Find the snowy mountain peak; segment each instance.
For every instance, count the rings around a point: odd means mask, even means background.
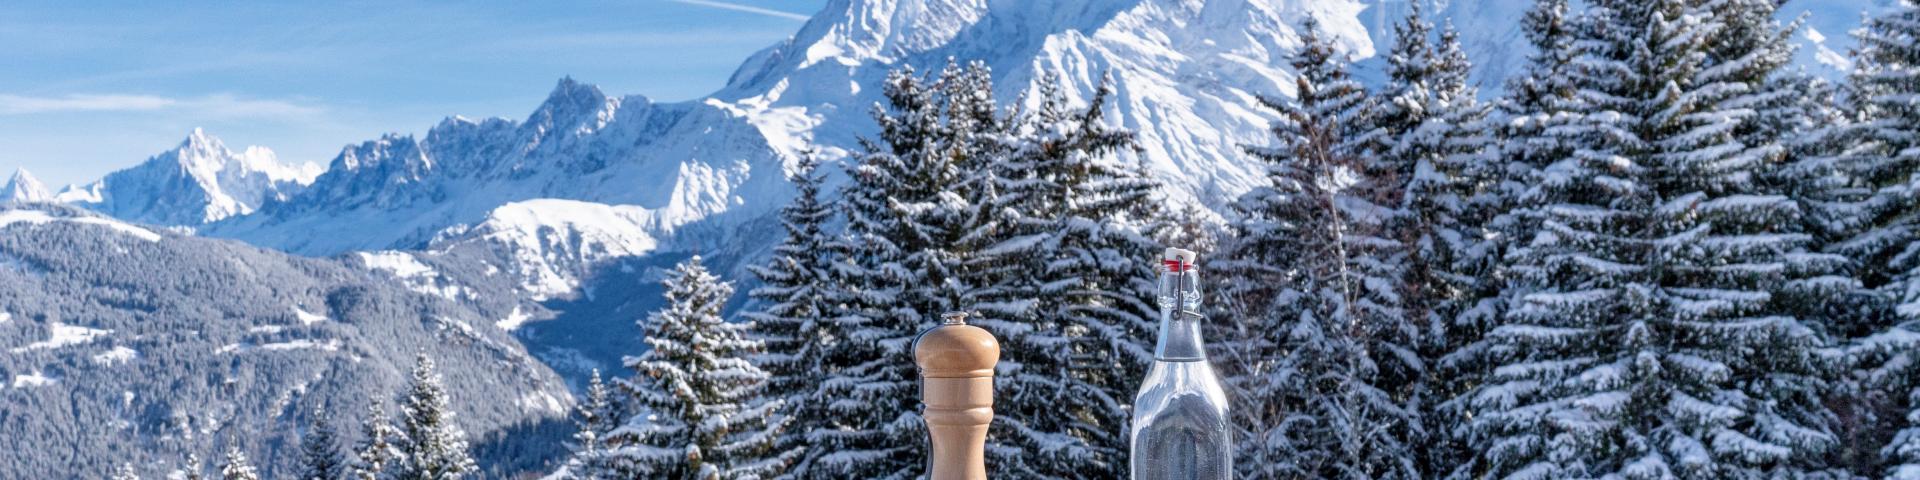
[[[294,165],[280,162],[272,150],[259,146],[249,146],[238,152],[230,151],[220,139],[197,127],[174,150],[163,153],[148,161],[169,159],[186,169],[197,169],[203,172],[223,172],[237,168],[239,173],[257,173],[271,180],[304,184],[311,183],[324,169],[313,163]]]
[[[62,194],[63,199],[129,221],[169,225],[197,225],[251,212],[267,201],[282,198],[312,182],[324,169],[314,164],[291,165],[279,161],[271,150],[261,147],[249,147],[239,152],[229,150],[220,139],[196,127],[174,148],[154,156],[131,168],[115,172],[92,185],[69,189],[74,195]]]
[[[550,92],[548,97],[543,103],[543,108],[553,108],[557,106],[575,105],[581,108],[591,108],[596,107],[607,98],[598,86],[592,84],[581,82],[570,76],[564,76],[556,82],[554,89]]]
[[[218,149],[224,149],[224,143],[217,138],[209,134],[201,127],[195,127],[190,131],[188,137],[181,143],[181,148]]]
[[[862,1],[845,0],[832,3],[824,9],[825,15],[815,17],[815,21],[828,31],[818,37],[820,41],[807,46],[806,65],[834,59],[845,65],[856,65],[861,61],[921,51],[935,47],[952,39],[964,29],[980,20],[988,11],[987,2],[982,0],[892,0]]]
[[[613,119],[621,104],[621,99],[609,97],[596,86],[579,82],[569,76],[561,79],[543,103],[528,119],[526,127],[535,130],[536,135],[548,132],[559,132],[588,133],[602,128]]]
[[[24,168],[17,168],[4,187],[0,187],[0,203],[28,203],[49,201],[54,198],[40,181]]]

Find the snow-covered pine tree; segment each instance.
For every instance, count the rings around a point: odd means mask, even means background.
[[[996,406],[994,472],[1021,478],[1120,478],[1126,476],[1128,407],[1152,354],[1149,346],[1155,311],[1147,302],[1154,290],[1153,256],[1162,248],[1143,230],[1159,216],[1151,197],[1154,184],[1116,162],[1112,155],[1132,145],[1132,133],[1106,124],[1103,110],[1112,93],[1111,79],[1103,80],[1084,109],[1071,106],[1055,76],[1044,77],[1037,82],[1038,103],[1010,137],[1010,152],[994,167],[1000,171],[998,243],[982,252],[995,283],[975,290],[983,325],[994,330],[1004,344]]]
[[[1877,465],[1853,473],[1903,479],[1920,479],[1920,379],[1920,311],[1920,101],[1920,25],[1920,6],[1904,0],[1880,16],[1869,18],[1856,34],[1860,45],[1854,53],[1856,70],[1850,77],[1849,92],[1855,123],[1841,140],[1846,147],[1839,159],[1870,196],[1854,210],[1860,224],[1853,234],[1835,245],[1835,251],[1859,260],[1859,277],[1875,307],[1859,317],[1865,320],[1851,333],[1857,337],[1852,347],[1866,371],[1861,391],[1865,408],[1858,422],[1868,425],[1892,425],[1899,429],[1888,440],[1883,431],[1863,431],[1859,438],[1877,446]]]
[[[1488,111],[1476,99],[1477,92],[1466,80],[1471,67],[1455,32],[1449,27],[1435,36],[1433,24],[1424,16],[1424,2],[1414,2],[1412,12],[1395,27],[1395,42],[1387,58],[1389,78],[1372,115],[1381,129],[1368,156],[1376,166],[1368,176],[1395,188],[1383,200],[1394,208],[1383,236],[1401,244],[1395,264],[1402,265],[1400,297],[1406,321],[1402,338],[1413,339],[1419,357],[1406,359],[1408,370],[1386,369],[1378,383],[1394,386],[1394,392],[1412,411],[1421,413],[1423,438],[1416,438],[1424,475],[1437,476],[1453,470],[1472,448],[1464,431],[1453,428],[1465,419],[1460,409],[1435,407],[1454,404],[1477,381],[1478,371],[1435,367],[1453,352],[1473,349],[1483,331],[1473,323],[1457,324],[1463,313],[1479,304],[1480,279],[1489,272],[1483,229],[1490,216],[1468,204],[1475,196],[1496,183],[1485,167],[1486,138],[1480,134]]]
[[[1155,239],[1164,245],[1175,246],[1194,251],[1203,258],[1213,258],[1213,254],[1219,251],[1219,246],[1224,235],[1223,224],[1217,221],[1216,214],[1196,202],[1167,208],[1163,212],[1163,217],[1153,229]],[[1144,178],[1150,178],[1150,173],[1143,168],[1136,174]]]
[[[1282,115],[1272,128],[1279,145],[1247,149],[1268,164],[1268,183],[1242,196],[1235,205],[1240,217],[1230,226],[1234,235],[1216,264],[1227,279],[1221,282],[1228,317],[1239,323],[1239,336],[1224,344],[1240,423],[1250,429],[1235,458],[1242,478],[1421,478],[1415,443],[1422,426],[1402,386],[1381,381],[1414,378],[1421,369],[1416,351],[1417,329],[1410,327],[1399,305],[1398,242],[1382,237],[1393,206],[1381,203],[1395,190],[1393,184],[1371,177],[1365,149],[1377,131],[1365,114],[1370,110],[1368,94],[1346,72],[1347,61],[1311,19],[1302,26],[1303,45],[1292,60],[1298,88],[1294,101],[1264,98],[1262,104]]]
[[[759,310],[744,313],[757,340],[765,345],[753,362],[769,374],[763,396],[784,402],[780,415],[788,421],[771,452],[795,460],[809,458],[808,434],[831,427],[833,421],[825,412],[828,401],[816,395],[833,368],[821,354],[847,339],[847,335],[833,319],[837,308],[830,302],[834,291],[832,262],[842,254],[841,244],[826,230],[833,214],[831,207],[820,197],[824,176],[814,152],[805,152],[790,179],[797,194],[781,211],[781,219],[786,235],[765,265],[750,267],[762,284],[749,294],[763,305]],[[783,476],[801,478],[811,467],[803,462],[790,467]]]
[[[1823,80],[1798,75],[1785,82],[1799,119],[1781,129],[1779,140],[1786,148],[1786,160],[1770,177],[1801,209],[1801,230],[1812,236],[1806,251],[1826,255],[1835,266],[1822,283],[1808,282],[1810,294],[1795,302],[1808,318],[1817,318],[1836,358],[1831,368],[1841,373],[1830,377],[1825,403],[1833,412],[1832,424],[1840,447],[1832,451],[1830,466],[1855,473],[1877,471],[1881,458],[1879,449],[1898,426],[1891,420],[1904,414],[1883,410],[1896,400],[1886,390],[1863,382],[1870,373],[1860,368],[1871,355],[1845,355],[1855,340],[1871,335],[1886,317],[1887,303],[1860,282],[1860,260],[1844,250],[1845,241],[1861,233],[1871,189],[1851,172],[1852,150],[1866,142],[1856,142],[1858,132],[1837,95],[1839,89]]]
[[[355,457],[354,462],[349,469],[352,477],[357,480],[382,480],[390,478],[402,468],[406,454],[400,446],[406,442],[405,433],[392,424],[381,401],[375,400],[369,404],[368,411],[363,420],[360,440],[354,451]]]
[[[301,452],[299,480],[339,480],[347,471],[340,454],[338,437],[329,416],[323,412],[315,411],[312,416],[308,429],[300,438]]]
[[[1475,297],[1483,303],[1464,313],[1458,323],[1484,330],[1500,322],[1501,294],[1507,275],[1498,268],[1506,252],[1522,247],[1538,228],[1538,221],[1518,206],[1534,202],[1541,193],[1538,189],[1540,171],[1571,154],[1572,133],[1558,127],[1578,116],[1574,111],[1578,88],[1570,82],[1569,72],[1575,69],[1574,24],[1567,0],[1538,0],[1522,19],[1522,29],[1534,50],[1520,73],[1505,80],[1506,95],[1494,107],[1487,122],[1495,137],[1472,176],[1484,186],[1470,201],[1469,211],[1485,215],[1486,235],[1496,239],[1482,244],[1489,249],[1479,257],[1493,264],[1482,268],[1493,273],[1481,276],[1481,290]]]
[[[1732,140],[1745,148],[1731,157],[1742,163],[1751,162],[1740,175],[1753,175],[1725,193],[1785,201],[1764,217],[1768,225],[1743,227],[1732,235],[1777,235],[1786,241],[1773,245],[1786,250],[1769,258],[1784,268],[1769,285],[1769,310],[1797,318],[1808,336],[1785,335],[1761,341],[1778,344],[1760,348],[1774,351],[1813,352],[1811,357],[1760,358],[1751,366],[1755,380],[1740,384],[1756,402],[1751,415],[1761,425],[1797,425],[1823,430],[1819,432],[1773,433],[1780,442],[1812,444],[1788,466],[1775,471],[1806,477],[1848,478],[1840,457],[1841,431],[1830,399],[1833,392],[1854,390],[1844,382],[1831,381],[1840,370],[1840,344],[1861,303],[1859,283],[1852,277],[1854,259],[1829,250],[1837,226],[1850,223],[1851,186],[1841,182],[1845,176],[1829,168],[1818,152],[1797,139],[1835,119],[1822,82],[1802,72],[1788,70],[1795,49],[1789,40],[1800,27],[1799,21],[1785,26],[1776,19],[1781,2],[1774,0],[1729,0],[1703,3],[1719,26],[1706,45],[1706,67],[1697,74],[1698,84],[1732,86],[1701,97],[1714,102],[1712,108],[1728,115],[1744,115],[1732,131]]]
[[[568,478],[591,479],[601,479],[614,478],[614,474],[607,467],[606,459],[603,454],[606,438],[622,421],[611,390],[604,382],[599,371],[596,367],[592,372],[583,398],[575,408],[574,420],[578,429],[573,437],[576,443],[571,457],[566,464]]]
[[[246,454],[239,449],[238,445],[230,445],[226,453],[220,468],[222,480],[259,480],[260,476],[256,468],[250,462]]]
[[[1500,477],[1746,478],[1807,476],[1833,438],[1821,423],[1809,423],[1796,403],[1816,375],[1819,336],[1776,299],[1789,291],[1789,278],[1807,265],[1792,254],[1809,240],[1806,235],[1779,231],[1800,221],[1793,201],[1757,182],[1767,166],[1733,135],[1752,112],[1725,108],[1721,101],[1745,88],[1717,77],[1708,50],[1722,24],[1706,3],[1677,0],[1596,0],[1572,24],[1573,64],[1563,75],[1574,90],[1567,123],[1552,127],[1572,153],[1542,167],[1521,215],[1538,222],[1535,234],[1506,255],[1516,283],[1503,323],[1488,338],[1505,359],[1474,395],[1474,427],[1483,433],[1485,475]]]
[[[204,466],[198,455],[190,452],[187,456],[182,468],[185,480],[202,480],[203,476]]]
[[[1920,69],[1913,61],[1920,56],[1920,48],[1915,45],[1915,35],[1920,35],[1920,8],[1904,0],[1884,15],[1868,18],[1857,34],[1859,45],[1854,53],[1855,71],[1849,77],[1848,94],[1855,123],[1843,141],[1852,146],[1844,153],[1847,169],[1871,188],[1873,197],[1857,214],[1864,216],[1862,232],[1841,243],[1848,254],[1865,255],[1859,276],[1869,288],[1881,289],[1894,303],[1914,302],[1899,286],[1907,282],[1917,260],[1904,247],[1920,234],[1917,229],[1914,177],[1920,170],[1920,140],[1914,137],[1920,112],[1912,104],[1920,79]]]
[[[131,463],[123,463],[120,468],[116,469],[114,474],[110,478],[113,480],[141,480]]]
[[[447,394],[432,358],[423,352],[417,355],[409,389],[402,407],[404,413],[403,424],[407,441],[403,444],[404,460],[396,478],[403,480],[445,480],[462,478],[478,472],[477,464],[469,455],[464,432],[454,423],[455,412],[451,409]]]
[[[983,65],[960,70],[963,81],[950,77],[930,82],[908,69],[891,72],[882,88],[887,105],[876,107],[874,116],[881,130],[877,139],[866,139],[841,196],[846,223],[845,252],[833,265],[835,291],[830,300],[840,308],[832,320],[847,337],[817,353],[828,375],[817,398],[828,399],[825,414],[833,424],[810,432],[806,478],[904,479],[919,476],[924,469],[925,428],[918,415],[916,371],[909,352],[912,339],[941,313],[965,307],[971,247],[981,244],[984,214],[977,201],[991,184],[981,173],[990,159],[987,131],[1000,128],[976,113],[989,110],[991,83]],[[956,122],[948,112],[972,112]],[[967,93],[956,96],[954,90],[965,88]]]
[[[650,349],[637,357],[629,357],[625,364],[636,374],[615,384],[648,414],[631,418],[607,437],[609,464],[622,475],[634,478],[703,480],[775,477],[785,464],[783,456],[766,457],[781,428],[775,413],[780,406],[780,399],[757,400],[768,375],[748,360],[761,345],[747,336],[746,325],[727,322],[720,314],[733,288],[707,271],[697,255],[678,265],[665,282],[669,304],[642,323]]]
[[[1571,133],[1560,127],[1576,116],[1573,110],[1577,90],[1566,74],[1574,68],[1574,25],[1567,0],[1538,0],[1522,19],[1522,30],[1534,50],[1521,72],[1506,79],[1505,96],[1496,102],[1481,128],[1494,136],[1479,159],[1469,162],[1466,175],[1477,186],[1462,217],[1471,225],[1479,225],[1477,249],[1461,260],[1461,270],[1474,273],[1474,289],[1467,293],[1468,303],[1455,317],[1448,335],[1449,349],[1433,363],[1435,375],[1479,384],[1499,365],[1509,360],[1511,352],[1488,340],[1487,333],[1502,323],[1509,299],[1524,296],[1525,283],[1515,282],[1504,261],[1507,255],[1524,248],[1541,224],[1533,211],[1520,208],[1541,198],[1539,175],[1548,165],[1570,155]],[[1431,453],[1438,458],[1466,444],[1472,451],[1449,460],[1434,460],[1431,473],[1457,479],[1482,478],[1487,475],[1485,448],[1497,435],[1482,428],[1482,422],[1464,421],[1475,408],[1473,397],[1456,392],[1437,401],[1433,409],[1435,417],[1453,423],[1438,433],[1451,439]]]
[[[994,98],[992,72],[980,62],[969,63],[964,69],[951,59],[935,87],[943,110],[940,140],[949,162],[956,170],[949,189],[959,195],[961,202],[947,202],[951,217],[940,222],[947,230],[960,233],[943,248],[949,252],[949,269],[956,280],[952,283],[959,289],[953,308],[977,312],[986,290],[1002,281],[1007,272],[1002,258],[988,251],[1017,234],[1007,223],[1015,214],[1001,189],[1007,188],[1005,160],[1019,143],[1014,132],[1021,121],[1020,99],[1002,116]],[[995,319],[976,315],[969,320],[989,328],[1000,326]],[[990,452],[989,465],[997,464],[1001,456]],[[995,442],[991,440],[989,449],[1008,454]]]

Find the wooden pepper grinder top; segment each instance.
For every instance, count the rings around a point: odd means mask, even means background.
[[[922,377],[923,416],[930,431],[932,452],[929,464],[930,480],[987,480],[984,462],[984,445],[988,428],[993,416],[993,374],[1000,354],[998,342],[987,330],[965,324],[966,313],[943,314],[942,324],[922,334],[914,343],[914,355]]]

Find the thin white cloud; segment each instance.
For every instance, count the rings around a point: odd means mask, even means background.
[[[4,94],[0,94],[0,114],[28,114],[62,112],[76,112],[97,111],[101,112],[155,110],[169,107],[175,104],[175,100],[150,95],[78,94],[59,97],[35,97]]]
[[[159,111],[174,112],[212,118],[269,118],[286,119],[309,118],[324,112],[324,108],[284,100],[244,98],[230,94],[215,94],[196,97],[180,98],[135,94],[72,94],[61,96],[29,96],[0,93],[0,115],[22,115],[85,112],[130,112]]]
[[[609,47],[634,48],[658,48],[664,46],[710,45],[727,42],[739,42],[744,45],[765,46],[763,39],[742,36],[734,29],[716,29],[683,30],[674,32],[575,32],[519,37],[502,37],[490,42],[475,42],[472,48],[483,48],[493,52],[505,50],[537,50],[544,51],[557,48],[602,48]]]
[[[668,0],[678,3],[724,9],[780,18],[804,21],[811,18],[807,15],[753,6],[712,0]]]
[[[182,101],[183,105],[200,113],[216,117],[239,118],[298,118],[311,117],[323,113],[325,108],[282,100],[243,98],[228,94],[216,94]]]

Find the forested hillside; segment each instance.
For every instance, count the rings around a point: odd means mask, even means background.
[[[351,433],[372,400],[395,406],[418,352],[438,360],[459,421],[480,448],[511,452],[510,458],[483,458],[490,463],[531,461],[537,466],[543,449],[492,445],[504,431],[519,431],[517,440],[537,440],[535,424],[562,416],[572,402],[560,379],[493,324],[497,318],[436,296],[417,292],[379,272],[358,268],[348,261],[294,257],[233,242],[190,237],[135,226],[68,207],[43,205],[0,208],[0,432],[0,476],[19,478],[103,478],[124,465],[151,479],[181,469],[188,453],[213,462],[231,447],[246,453],[271,478],[291,476],[301,440],[316,413],[326,413],[339,430]],[[559,438],[545,438],[547,453]]]

